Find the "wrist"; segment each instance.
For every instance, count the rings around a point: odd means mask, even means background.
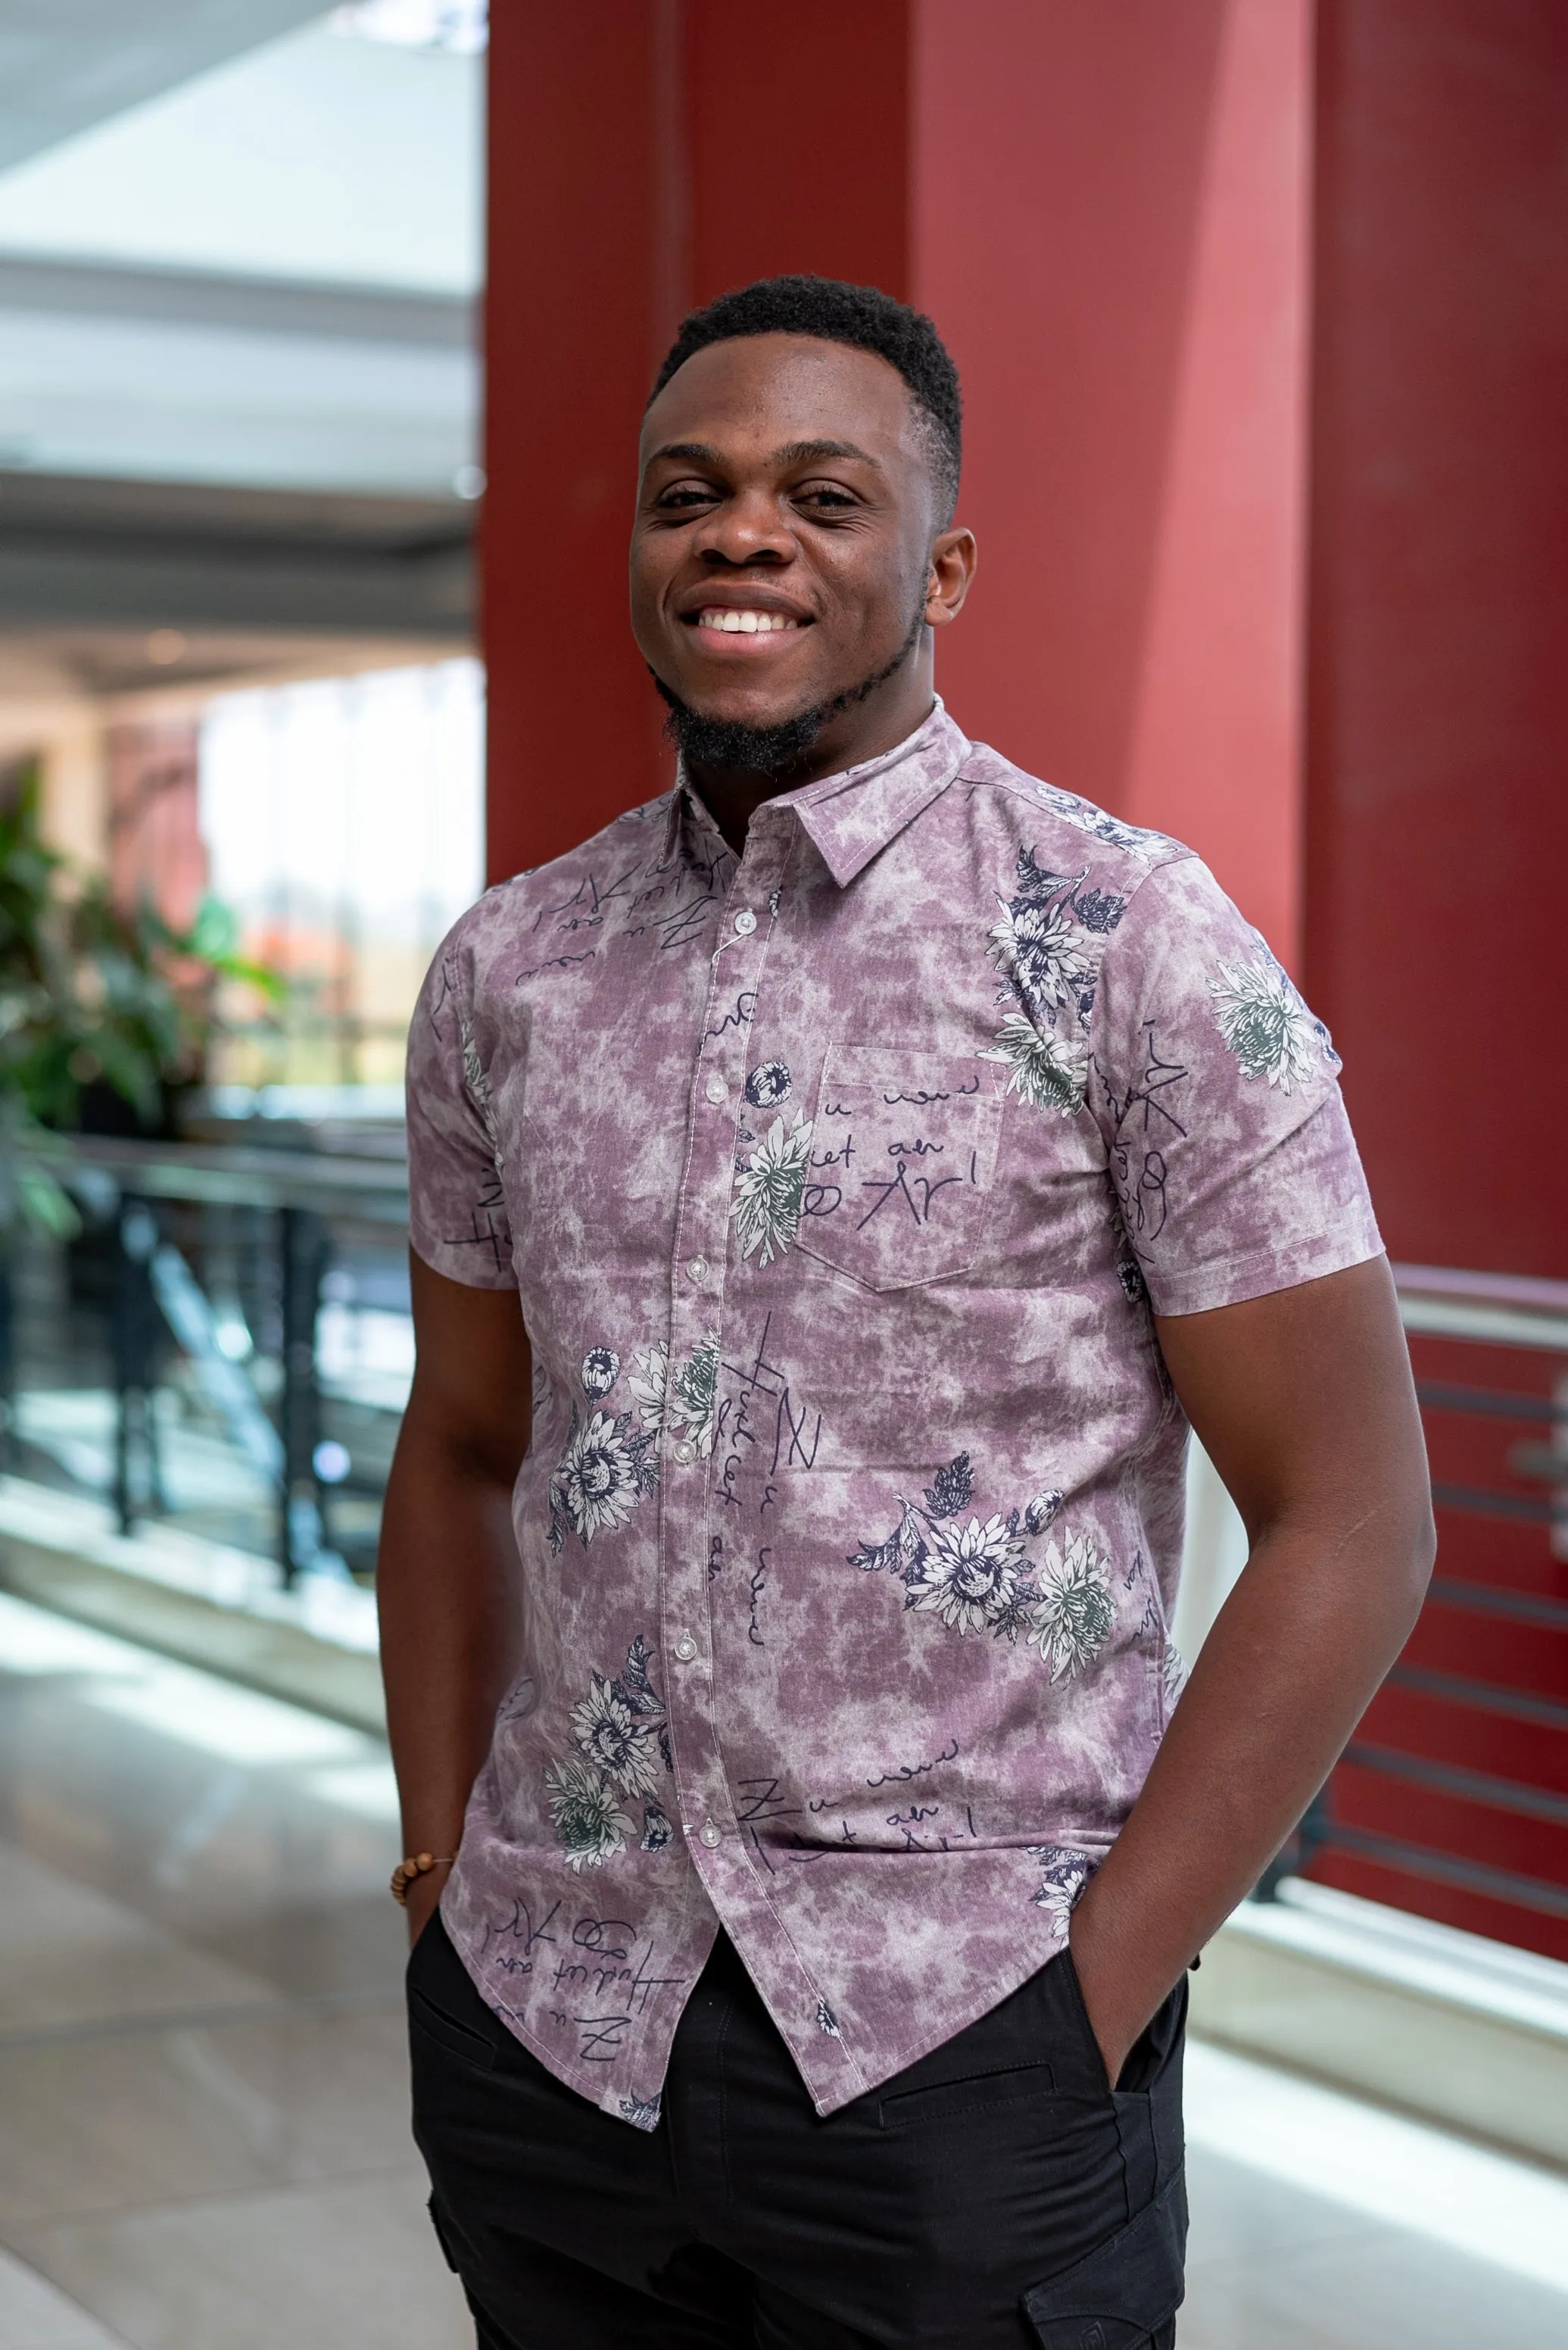
[[[420,1850],[406,1856],[392,1872],[389,1887],[392,1898],[400,1907],[406,1907],[413,1888],[426,1879],[433,1877],[440,1881],[455,1863],[456,1853],[433,1853],[429,1850]]]
[[[409,1889],[403,1907],[408,1924],[408,1937],[410,1949],[420,1939],[439,1908],[441,1892],[450,1871],[450,1866],[421,1876]]]
[[[1083,1902],[1073,1911],[1068,1946],[1083,2006],[1105,2066],[1108,2084],[1114,2089],[1127,2055],[1147,2017],[1133,2017],[1126,2012],[1125,1987],[1119,1983],[1116,1951],[1096,1930],[1094,1915],[1085,1916]]]

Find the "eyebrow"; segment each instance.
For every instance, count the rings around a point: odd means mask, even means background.
[[[883,471],[878,460],[857,444],[833,438],[794,442],[772,452],[771,463],[779,467],[815,461],[849,460],[864,463]],[[723,463],[718,452],[710,445],[697,442],[673,442],[663,444],[650,452],[647,462],[649,465],[661,460],[677,461],[718,466]]]
[[[831,439],[820,439],[793,442],[774,452],[773,462],[777,464],[787,465],[817,460],[848,459],[868,463],[881,470],[878,461],[868,452],[848,442]]]

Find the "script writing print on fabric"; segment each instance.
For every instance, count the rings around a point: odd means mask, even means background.
[[[940,1800],[930,1801],[930,1790],[921,1789],[903,1809],[878,1814],[881,1825],[902,1834],[904,1849],[949,1849],[950,1840],[979,1841],[970,1805],[947,1804],[942,1830],[930,1830],[928,1824],[945,1811]],[[927,1779],[961,1757],[959,1741],[950,1738],[936,1754],[868,1774],[862,1783],[869,1794],[890,1788],[909,1789],[915,1782]],[[807,1810],[812,1815],[837,1815],[839,1823],[838,1843],[853,1845],[862,1842],[862,1831],[850,1826],[850,1814],[868,1811],[865,1796],[857,1790],[850,1794],[808,1800]],[[935,1842],[919,1840],[923,1835],[935,1838]],[[965,1825],[961,1828],[955,1825],[961,1817]]]
[[[641,1956],[635,1953],[642,1934],[630,1921],[584,1912],[576,1918],[567,1934],[562,1902],[556,1899],[535,1925],[525,1902],[518,1900],[510,1916],[487,1922],[476,1953],[482,1963],[514,1977],[535,1973],[563,2004],[545,2008],[545,2020],[579,2036],[578,2056],[584,2061],[607,2063],[622,2053],[625,2033],[659,1991],[681,1989],[691,1981],[689,1975],[658,1972],[651,1938]],[[517,2007],[498,2002],[498,2012],[527,2030],[527,2017]],[[589,2013],[576,2012],[576,2002],[600,2002],[614,1997],[613,2009]]]
[[[1184,1140],[1189,1131],[1162,1097],[1191,1074],[1184,1064],[1164,1062],[1158,1051],[1153,1021],[1144,1023],[1143,1069],[1119,1095],[1096,1055],[1093,1063],[1105,1087],[1106,1102],[1113,1123],[1110,1156],[1114,1180],[1127,1234],[1133,1244],[1158,1241],[1168,1219],[1169,1173],[1164,1152],[1151,1136]]]
[[[732,1008],[722,1016],[716,1024],[706,1029],[705,1036],[708,1041],[717,1041],[731,1031],[742,1029],[749,1025],[754,1014],[757,991],[746,988],[738,993]]]
[[[516,974],[514,985],[521,985],[548,971],[570,969],[595,959],[597,949],[591,946],[580,952],[561,954],[523,970]]]
[[[950,1089],[899,1091],[881,1094],[883,1104],[891,1107],[905,1104],[918,1107],[929,1107],[946,1100],[978,1094],[981,1089],[981,1080],[978,1074],[972,1080]]]
[[[813,1469],[820,1443],[823,1416],[806,1404],[797,1405],[786,1373],[769,1360],[767,1351],[772,1317],[769,1312],[749,1363],[721,1363],[721,1373],[732,1388],[722,1399],[718,1424],[718,1449],[724,1454],[716,1490],[719,1500],[733,1509],[744,1506],[739,1486],[748,1458],[767,1459],[766,1480],[776,1479],[780,1467]],[[759,1503],[759,1515],[773,1497],[765,1490]],[[765,1449],[748,1457],[742,1446]]]

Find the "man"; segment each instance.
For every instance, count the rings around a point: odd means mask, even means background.
[[[933,639],[963,608],[975,544],[952,520],[961,446],[957,378],[931,324],[871,290],[786,277],[727,296],[686,321],[646,411],[631,564],[632,624],[681,751],[677,789],[481,901],[441,950],[412,1027],[409,1100],[418,1369],[388,1503],[380,1584],[389,1712],[408,1837],[416,2130],[484,2350],[601,2350],[615,2345],[1170,2345],[1184,2243],[1179,2085],[1186,1967],[1287,1835],[1407,1635],[1430,1565],[1423,1450],[1395,1301],[1319,1024],[1196,858],[971,744],[932,694]],[[1186,1688],[1170,1635],[1189,1420],[1248,1523],[1251,1557]]]

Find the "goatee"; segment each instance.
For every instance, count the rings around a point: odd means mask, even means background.
[[[650,667],[649,673],[669,711],[664,730],[690,768],[749,772],[768,778],[784,775],[802,762],[828,722],[864,702],[904,665],[925,626],[923,607],[904,642],[889,662],[857,685],[777,723],[762,727],[707,717],[682,702]]]

